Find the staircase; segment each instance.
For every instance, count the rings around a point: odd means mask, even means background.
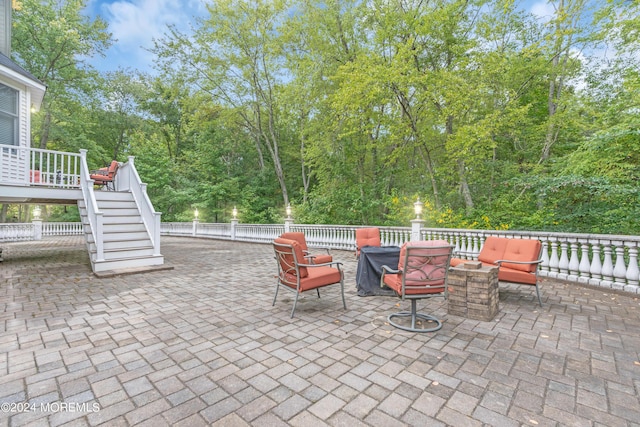
[[[127,191],[94,191],[97,206],[103,217],[103,226],[102,239],[104,251],[104,260],[98,260],[97,253],[96,240],[92,233],[88,218],[85,200],[78,200],[78,205],[86,239],[87,246],[93,270],[97,275],[119,274],[140,271],[163,265],[164,261],[163,256],[159,254],[154,254],[154,246],[132,193]]]

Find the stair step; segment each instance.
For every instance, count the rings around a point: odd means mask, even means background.
[[[138,240],[115,240],[103,239],[103,247],[105,251],[110,250],[123,250],[123,251],[135,249],[140,249],[153,248],[150,239]],[[87,239],[87,241],[91,246],[91,250],[95,250],[95,241],[92,237],[91,239]]]
[[[103,234],[103,242],[117,243],[121,243],[125,247],[134,247],[129,244],[135,242],[144,242],[147,244],[151,245],[151,242],[147,233],[145,229],[145,231],[131,232],[109,232],[105,231]],[[89,242],[93,243],[95,241],[92,236]],[[138,245],[137,243],[133,246],[137,247]]]
[[[103,212],[104,217],[131,216],[138,216],[139,212],[137,208],[124,208],[120,209],[116,208],[115,209],[111,208],[106,208],[100,207],[100,211]]]
[[[154,254],[153,247],[147,246],[146,247],[134,248],[130,249],[114,248],[109,248],[105,247],[104,252],[104,256],[105,260],[136,258],[152,256]],[[90,258],[93,263],[97,259],[96,254],[95,245],[91,244],[89,249],[90,251]]]
[[[115,272],[119,270],[152,266],[159,266],[164,264],[164,258],[161,254],[157,256],[147,256],[130,258],[106,260],[101,262],[93,262],[93,269],[95,273],[111,271]]]
[[[113,201],[124,200],[133,200],[133,196],[132,193],[125,191],[118,191],[120,192],[112,191],[95,191],[94,193],[97,201],[102,201],[109,200]]]
[[[137,207],[134,200],[128,201],[99,201],[99,206],[101,211],[115,209],[136,209],[137,211]]]
[[[103,229],[104,233],[131,233],[144,232],[146,235],[146,229],[143,223],[103,223]]]

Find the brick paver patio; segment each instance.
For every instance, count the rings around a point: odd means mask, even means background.
[[[64,237],[35,242],[3,244],[5,262],[0,264],[0,426],[53,425],[130,425],[319,426],[482,426],[640,426],[640,302],[637,296],[546,281],[542,284],[544,307],[537,306],[534,287],[500,285],[500,312],[493,322],[481,322],[448,315],[445,301],[418,302],[423,311],[435,312],[445,323],[440,331],[426,335],[403,332],[386,325],[387,314],[410,305],[392,297],[357,297],[355,287],[356,260],[351,252],[333,251],[334,259],[344,262],[348,311],[342,309],[337,285],[323,290],[321,300],[310,292],[298,305],[295,318],[290,320],[291,294],[281,292],[273,308],[275,262],[271,246],[212,240],[164,237],[162,251],[173,270],[99,279],[92,275],[82,237]]]

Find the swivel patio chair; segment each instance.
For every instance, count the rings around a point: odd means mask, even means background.
[[[360,254],[361,248],[365,246],[374,246],[381,247],[381,241],[380,232],[379,228],[373,227],[368,228],[360,228],[356,229],[355,233],[356,245],[356,258],[359,258]]]
[[[90,172],[90,179],[94,180],[94,185],[99,186],[105,186],[107,190],[111,190],[115,191],[115,186],[114,181],[116,173],[119,167],[119,163],[114,159],[109,166],[105,168],[101,168]]]
[[[388,316],[389,323],[395,327],[404,330],[414,332],[433,332],[441,329],[442,323],[434,316],[417,312],[417,300],[439,296],[447,297],[447,278],[453,247],[447,241],[439,240],[435,241],[427,241],[407,242],[402,246],[397,269],[384,265],[381,280],[381,285],[385,284],[396,292],[397,296],[404,300],[407,299],[411,301],[411,311],[394,313]],[[410,327],[407,322],[401,323],[397,322],[401,318],[410,318]]]
[[[298,242],[303,250],[304,256],[308,259],[310,264],[322,264],[334,262],[331,254],[330,256],[330,251],[328,247],[318,248],[326,250],[327,254],[311,254],[308,247],[304,233],[300,232],[284,232],[280,237],[285,239],[294,240]]]
[[[281,286],[296,293],[291,314],[291,318],[293,318],[300,293],[315,289],[319,299],[320,295],[319,288],[335,284],[340,284],[340,290],[344,309],[346,309],[346,303],[344,295],[344,275],[341,267],[341,263],[336,262],[321,264],[310,264],[302,262],[305,258],[301,246],[297,241],[283,238],[278,238],[273,241],[273,246],[278,268],[278,273],[276,286],[276,290],[272,306],[274,306],[276,302],[278,291]]]

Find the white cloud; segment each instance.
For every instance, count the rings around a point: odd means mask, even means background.
[[[546,1],[540,1],[542,2],[537,2],[531,5],[530,12],[544,22],[548,22],[554,17],[555,11],[553,5]]]
[[[153,39],[161,38],[166,33],[167,25],[174,25],[184,31],[189,31],[190,27],[195,21],[195,16],[202,15],[205,8],[202,0],[117,0],[109,3],[103,0],[95,0],[96,13],[102,17],[107,23],[115,41],[107,55],[113,65],[142,69],[150,67],[153,56],[146,49],[153,47]],[[114,61],[119,63],[114,65]]]

